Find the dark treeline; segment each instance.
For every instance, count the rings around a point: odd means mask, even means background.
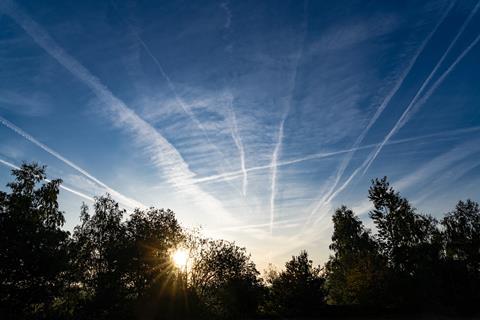
[[[71,233],[61,229],[65,221],[57,201],[61,180],[46,181],[45,168],[34,164],[23,164],[20,170],[13,170],[14,180],[8,184],[9,192],[0,192],[0,319],[160,319],[203,318],[207,319],[335,316],[374,311],[378,313],[405,310],[413,312],[440,312],[458,315],[476,312],[480,297],[480,211],[478,203],[468,200],[462,201],[439,221],[428,215],[418,213],[405,198],[391,188],[386,178],[373,180],[368,195],[374,208],[370,213],[376,232],[368,231],[351,210],[343,206],[333,213],[332,255],[324,266],[314,266],[305,250],[287,262],[282,270],[268,269],[262,278],[245,249],[227,241],[206,239],[198,233],[183,229],[172,211],[152,208],[143,210],[138,209],[129,215],[109,196],[97,198],[92,209],[82,205],[79,224]],[[187,267],[181,269],[172,262],[172,253],[181,248],[188,253]]]

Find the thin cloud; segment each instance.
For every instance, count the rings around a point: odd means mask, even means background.
[[[231,132],[232,137],[239,152],[240,160],[240,165],[243,177],[242,190],[243,196],[245,197],[247,193],[248,180],[248,176],[246,168],[245,159],[245,155],[244,146],[241,138],[239,134],[238,126],[236,116],[232,105],[233,101],[233,97],[230,96],[228,100],[228,109]]]
[[[278,156],[282,146],[283,137],[284,133],[284,126],[286,118],[288,114],[288,108],[284,114],[280,123],[277,141],[272,156],[272,160],[270,165],[271,169],[271,185],[270,208],[270,233],[273,233],[273,228],[275,208],[275,199],[277,191],[276,183],[277,179],[277,170],[278,170],[277,166]]]
[[[225,155],[211,140],[204,125],[203,124],[194,113],[191,107],[184,100],[179,94],[176,86],[171,79],[160,62],[150,49],[149,47],[136,31],[129,21],[123,18],[120,13],[116,5],[112,0],[112,3],[117,13],[120,18],[128,27],[131,33],[152,60],[163,78],[164,78],[169,88],[173,94],[177,103],[187,115],[195,124],[200,130],[208,145],[218,153],[220,154],[224,162],[228,162],[225,157]]]
[[[6,1],[2,3],[2,10],[17,22],[32,38],[42,48],[73,75],[86,85],[97,97],[101,101],[105,112],[113,124],[129,132],[141,148],[148,154],[153,165],[165,175],[168,182],[180,191],[189,196],[194,202],[203,206],[206,211],[225,219],[232,218],[218,200],[195,185],[185,186],[191,181],[195,174],[190,169],[178,151],[157,131],[151,125],[141,118],[122,101],[118,98],[96,77],[75,59],[63,50],[48,34],[44,29],[21,10],[12,1]]]
[[[388,106],[404,82],[404,81],[417,61],[418,57],[422,54],[425,48],[446,18],[454,6],[454,2],[452,2],[442,16],[439,21],[423,41],[406,67],[400,75],[394,86],[385,97],[366,127],[357,138],[352,146],[352,151],[348,153],[341,163],[336,173],[334,181],[329,189],[317,203],[311,212],[307,224],[315,213],[327,202],[331,201],[338,193],[335,189],[338,185],[355,152],[363,141],[365,137],[373,126],[374,126],[380,116]],[[351,179],[348,180],[350,183]]]
[[[220,7],[225,11],[226,18],[225,19],[224,27],[225,29],[229,29],[231,25],[232,15],[232,13],[230,9],[228,1],[227,1],[220,3]]]
[[[480,7],[480,0],[471,12],[442,56],[413,98],[398,121],[386,136],[381,144],[374,152],[369,159],[363,170],[363,174],[365,174],[382,149],[385,143],[402,127],[406,124],[411,116],[411,109],[415,106],[415,111],[419,109],[421,105],[425,102],[448,75],[470,50],[475,46],[479,39],[478,36],[459,56],[440,77],[417,105],[416,104],[423,91],[430,82],[432,78],[438,70],[462,34],[469,23]]]
[[[328,152],[323,152],[317,153],[294,159],[281,161],[277,162],[277,167],[286,166],[303,162],[308,161],[321,159],[352,152],[374,148],[379,146],[380,142],[375,144],[370,144],[358,147],[354,149],[353,148]],[[480,131],[480,126],[471,127],[451,130],[449,130],[408,138],[393,140],[387,142],[387,145],[393,145],[422,140],[430,138],[449,137],[456,135]],[[193,183],[205,183],[228,179],[228,180],[235,179],[242,177],[243,171],[239,170],[225,173],[220,175],[216,175],[195,179]],[[257,166],[246,168],[246,173],[272,169],[272,164]]]
[[[94,202],[94,198],[74,189],[68,187],[63,185],[60,185],[60,188],[71,193],[76,195],[84,199],[89,201]],[[18,170],[21,168],[5,160],[1,159],[0,158],[0,163],[13,169],[17,169]],[[44,179],[47,183],[50,182],[52,181],[48,179]]]
[[[271,160],[271,184],[270,207],[270,232],[272,235],[273,229],[274,218],[275,212],[275,200],[277,192],[277,178],[278,170],[277,165],[279,154],[281,151],[284,135],[284,126],[290,110],[296,87],[299,65],[302,58],[308,29],[308,1],[304,1],[304,30],[299,49],[295,59],[292,80],[291,91],[288,99],[286,108],[283,114],[279,127],[277,138],[277,142],[274,148]]]
[[[362,169],[367,168],[369,161],[374,156],[375,158],[381,148],[387,144],[391,136],[399,130],[406,122],[410,117],[407,112],[404,112],[401,117],[386,137],[364,162],[357,168],[355,170],[339,189],[337,189],[327,200],[327,202],[331,201],[334,198],[347,187],[352,180]],[[426,102],[426,101],[433,93],[455,67],[468,53],[480,40],[480,34],[475,39],[457,58],[432,86],[428,92],[425,95],[418,103],[417,109]],[[320,216],[316,221],[316,224],[321,218]]]
[[[80,167],[57,152],[52,149],[48,146],[42,143],[32,136],[11,122],[4,118],[0,116],[0,123],[24,138],[37,146],[49,154],[53,156],[94,182],[102,187],[122,204],[127,206],[131,208],[145,208],[145,205],[135,200],[128,197],[113,189],[95,177],[85,170]]]

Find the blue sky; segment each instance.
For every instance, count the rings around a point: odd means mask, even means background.
[[[233,240],[249,249],[260,268],[270,262],[279,265],[305,247],[318,264],[326,260],[332,228],[330,217],[335,207],[346,203],[371,227],[366,215],[370,207],[366,197],[371,178],[385,176],[421,211],[440,217],[462,198],[478,199],[480,175],[480,21],[479,2],[473,1],[132,1],[0,1],[0,184],[8,182],[11,167],[30,160],[48,165],[49,176],[65,180],[60,202],[70,230],[78,221],[80,202],[91,203],[91,197],[108,192],[126,208],[152,206],[172,208],[186,227],[202,226],[204,234]]]

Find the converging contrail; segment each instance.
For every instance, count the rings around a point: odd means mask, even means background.
[[[469,23],[480,7],[480,0],[471,12],[446,50],[432,71],[426,79],[403,113],[400,118],[391,130],[385,137],[381,145],[377,148],[369,159],[363,170],[364,175],[382,149],[384,145],[408,120],[410,116],[409,114],[426,87],[430,82],[432,78],[462,34]],[[478,36],[460,55],[434,84],[429,92],[424,97],[423,101],[426,101],[438,86],[453,69],[474,46],[478,41]],[[416,109],[418,110],[421,104],[419,104]]]
[[[418,101],[415,105],[411,104],[405,111],[397,122],[391,130],[380,144],[362,164],[362,165],[355,169],[355,170],[339,189],[338,189],[326,200],[329,202],[348,186],[348,185],[352,180],[362,169],[366,172],[366,170],[381,150],[385,144],[387,144],[391,137],[408,121],[411,116],[410,112],[412,108],[416,106],[416,109],[420,108],[433,93],[444,80],[448,75],[456,66],[470,51],[480,40],[480,34],[474,40],[457,58],[432,86],[427,92],[423,98]],[[323,217],[320,217],[316,220],[316,224],[317,222]]]
[[[329,152],[321,152],[294,159],[279,161],[277,163],[277,167],[280,167],[308,161],[331,157],[337,155],[378,147],[380,143],[371,144],[360,146],[354,149],[346,149]],[[473,132],[480,131],[480,126],[475,126],[471,127],[444,131],[441,132],[406,138],[395,140],[391,140],[385,144],[389,145],[400,144],[430,138],[440,137]],[[214,175],[195,179],[193,183],[205,183],[228,179],[235,179],[243,176],[243,170],[238,170],[218,175]],[[272,169],[271,162],[270,164],[246,168],[247,173],[259,171],[268,169]]]
[[[313,215],[317,212],[320,207],[324,205],[326,200],[335,192],[335,189],[340,181],[354,154],[358,147],[363,141],[365,137],[381,115],[388,106],[393,97],[394,97],[404,82],[406,78],[429,42],[439,27],[447,17],[454,5],[454,2],[452,2],[442,16],[439,21],[423,41],[416,51],[413,57],[409,62],[407,66],[403,71],[393,87],[385,97],[366,127],[357,138],[351,148],[351,150],[342,161],[337,171],[334,181],[329,189],[320,200],[311,212],[310,217],[307,221],[307,224]]]
[[[203,124],[194,113],[190,106],[186,103],[178,92],[176,85],[173,82],[158,59],[153,53],[149,47],[136,31],[129,21],[121,16],[116,4],[112,0],[112,3],[116,10],[118,15],[123,22],[127,25],[130,30],[130,32],[142,47],[150,58],[151,58],[161,75],[165,80],[169,88],[173,94],[176,102],[201,131],[204,138],[207,141],[208,145],[221,155],[223,161],[230,164],[226,158],[224,153],[212,142]]]
[[[276,181],[277,183],[277,163],[280,151],[282,147],[284,134],[284,126],[290,110],[294,93],[295,93],[298,71],[300,61],[303,55],[303,51],[306,37],[308,30],[308,1],[304,1],[304,30],[299,49],[295,59],[295,63],[292,77],[292,81],[291,90],[287,103],[287,107],[282,116],[277,137],[277,142],[275,145],[274,150],[272,155],[271,166],[271,185],[270,208],[270,235],[273,231],[273,226],[275,210],[275,201],[277,190]]]
[[[63,67],[90,89],[101,102],[101,106],[114,126],[119,127],[130,134],[139,147],[148,155],[152,163],[165,177],[167,182],[184,194],[188,195],[192,202],[202,205],[205,211],[226,220],[235,220],[216,198],[194,185],[186,187],[181,186],[189,183],[195,175],[190,169],[188,165],[175,147],[152,126],[131,109],[108,89],[100,80],[56,43],[54,39],[37,23],[11,1],[0,2],[0,9],[13,19],[33,40]]]
[[[145,208],[145,205],[135,200],[128,197],[113,189],[92,175],[88,172],[66,158],[46,145],[42,143],[26,132],[11,122],[4,118],[0,116],[0,123],[6,127],[10,129],[30,142],[34,144],[49,154],[53,156],[75,170],[102,187],[115,198],[121,203],[131,208]]]
[[[231,123],[230,128],[231,126],[231,134],[237,148],[239,152],[240,160],[240,165],[243,176],[242,191],[244,198],[247,192],[248,178],[245,161],[245,155],[244,146],[239,134],[238,126],[235,113],[232,105],[233,97],[230,96],[228,107],[230,121]]]
[[[282,144],[283,137],[284,133],[284,125],[288,112],[288,108],[282,117],[282,120],[280,124],[277,140],[277,144],[276,144],[272,155],[271,168],[272,175],[271,178],[271,185],[270,208],[270,233],[274,232],[273,231],[274,216],[275,206],[275,200],[277,189],[276,185],[277,175],[277,165],[278,157]]]
[[[69,192],[85,199],[92,202],[96,201],[91,197],[81,192],[65,186],[64,185],[60,185],[59,187]],[[5,165],[13,169],[19,170],[21,168],[9,162],[2,159],[0,159],[0,163]],[[44,179],[47,183],[52,181],[49,179]]]

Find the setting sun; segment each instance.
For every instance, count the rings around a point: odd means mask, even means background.
[[[174,263],[177,268],[182,269],[186,267],[187,262],[188,258],[188,254],[186,250],[182,249],[178,249],[172,253],[172,259]]]

